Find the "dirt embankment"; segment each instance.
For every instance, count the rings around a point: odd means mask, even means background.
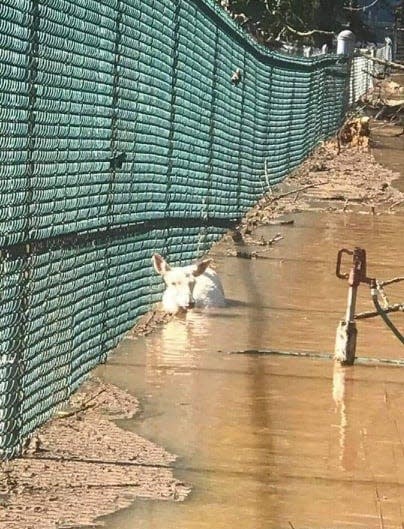
[[[317,148],[311,156],[293,172],[281,185],[267,193],[247,215],[243,223],[244,230],[259,223],[264,223],[287,213],[311,210],[329,211],[343,213],[354,210],[362,214],[378,215],[383,214],[393,214],[404,209],[404,194],[394,186],[394,181],[399,177],[397,173],[379,164],[370,151],[359,148],[343,148],[339,155],[335,142],[331,141]]]
[[[283,238],[281,225],[294,223],[289,214],[307,211],[331,212],[343,214],[351,212],[372,216],[397,214],[404,211],[404,194],[397,183],[401,174],[379,164],[374,157],[371,147],[367,148],[344,146],[338,155],[338,143],[333,140],[320,145],[306,161],[295,170],[279,185],[274,187],[260,199],[256,205],[247,213],[238,229],[228,233],[210,250],[212,256],[225,254],[247,259],[265,257],[271,250],[271,246]],[[254,234],[255,228],[266,224],[279,225],[279,232],[272,240],[257,239]],[[378,152],[378,159],[383,160],[383,152]],[[404,167],[404,151],[400,156]]]

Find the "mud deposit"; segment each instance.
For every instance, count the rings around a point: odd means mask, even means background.
[[[0,478],[1,505],[0,510],[0,529],[65,529],[91,524],[95,518],[127,506],[136,498],[168,500],[183,500],[188,492],[187,487],[173,477],[171,466],[175,457],[155,444],[117,426],[114,421],[133,417],[138,410],[138,400],[119,388],[98,381],[91,381],[70,400],[71,410],[61,412],[59,416],[40,429],[31,442],[24,457],[2,464]]]
[[[360,321],[357,355],[366,361],[345,369],[324,358],[242,353],[246,350],[320,353],[332,353],[336,328],[345,311],[347,284],[335,277],[335,259],[338,248],[360,245],[368,251],[368,273],[382,280],[403,274],[403,250],[402,235],[404,196],[394,184],[398,174],[379,165],[370,153],[347,148],[337,157],[335,144],[329,143],[321,147],[282,184],[271,191],[247,214],[238,232],[229,233],[211,250],[229,302],[226,308],[205,313],[195,312],[169,321],[158,310],[145,316],[109,360],[95,372],[104,382],[94,381],[73,397],[69,408],[40,430],[23,458],[1,465],[0,529],[75,529],[96,523],[111,529],[347,529],[401,529],[404,525],[404,418],[404,369],[370,362],[379,358],[394,360],[404,356],[402,346],[379,319]],[[404,300],[404,282],[386,289],[392,303]],[[361,289],[358,301],[359,312],[371,308],[368,289]],[[391,319],[403,330],[403,313],[395,313]],[[176,459],[160,445],[181,456]]]

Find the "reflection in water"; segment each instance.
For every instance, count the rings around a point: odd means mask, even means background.
[[[190,345],[189,339],[195,326],[194,322],[198,319],[198,315],[194,313],[190,313],[185,316],[180,318],[175,318],[162,328],[160,334],[153,333],[146,337],[147,351],[147,381],[152,384],[156,382],[153,377],[156,375],[156,367],[165,365],[180,366],[185,364],[189,367],[196,367],[196,356]],[[206,324],[198,329],[197,323],[195,337],[200,333],[205,334]]]
[[[350,406],[352,405],[354,394],[354,379],[350,377],[351,368],[348,368],[335,361],[333,373],[333,384],[332,389],[333,399],[336,405],[336,413],[338,413],[340,418],[339,427],[339,438],[340,454],[339,459],[343,470],[349,471],[354,470],[356,449],[356,438],[350,438],[350,432],[353,432],[355,427],[353,424],[350,428],[349,419]]]
[[[277,512],[277,499],[265,485],[272,482],[274,477],[270,470],[273,466],[274,448],[272,443],[270,415],[271,417],[270,400],[268,397],[268,377],[265,370],[266,364],[265,358],[263,356],[255,358],[250,357],[248,360],[249,383],[249,393],[248,398],[251,403],[251,428],[255,435],[255,449],[260,456],[255,478],[263,485],[257,489],[256,498],[256,519],[259,519],[266,515],[274,521],[278,519]]]
[[[334,277],[336,250],[343,246],[352,247],[365,241],[369,260],[369,273],[391,277],[397,275],[402,247],[399,237],[401,226],[400,217],[391,217],[373,222],[359,216],[318,216],[311,214],[296,217],[295,228],[288,230],[287,244],[278,244],[268,260],[246,260],[226,258],[219,267],[227,296],[234,301],[225,308],[206,312],[193,312],[170,322],[145,338],[125,342],[110,364],[100,368],[105,379],[122,386],[141,398],[144,408],[142,418],[126,422],[126,427],[180,455],[174,474],[193,486],[193,492],[185,503],[173,505],[165,502],[139,502],[105,520],[107,529],[281,529],[287,528],[380,529],[382,513],[384,529],[400,528],[404,509],[404,458],[402,450],[404,391],[402,371],[390,368],[342,367],[326,361],[288,357],[235,355],[227,353],[253,348],[324,352],[333,350],[336,327],[345,310],[346,284]],[[402,355],[402,348],[379,321],[359,323],[358,355],[396,358]],[[368,290],[358,299],[358,311],[369,308]],[[387,498],[385,507],[375,496],[375,483],[380,497]]]

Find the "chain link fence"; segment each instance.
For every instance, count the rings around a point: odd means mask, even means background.
[[[157,300],[162,287],[149,262],[152,252],[160,252],[176,264],[185,263],[203,254],[227,227],[235,223],[269,186],[281,181],[321,141],[338,129],[347,107],[347,62],[332,55],[304,58],[284,56],[264,50],[240,30],[212,0],[3,0],[0,5],[0,138],[2,162],[0,168],[1,315],[0,320],[0,457],[10,458],[20,453],[24,440],[64,402],[94,366],[101,362],[135,321]],[[231,80],[237,68],[241,74],[236,83]]]
[[[357,50],[351,62],[349,81],[349,104],[352,105],[356,103],[360,97],[370,89],[374,87],[374,81],[385,74],[387,66],[382,65],[375,62],[370,57],[374,57],[386,61],[391,61],[393,48],[391,40],[389,38],[384,46],[380,46],[376,48]],[[369,54],[369,58],[363,54]]]

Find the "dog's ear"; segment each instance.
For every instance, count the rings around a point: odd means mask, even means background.
[[[158,274],[163,275],[168,272],[171,268],[165,260],[160,254],[153,254],[152,259],[153,264],[155,269]]]
[[[204,273],[211,263],[212,261],[212,259],[207,259],[202,261],[201,261],[194,265],[193,275],[196,277]]]

